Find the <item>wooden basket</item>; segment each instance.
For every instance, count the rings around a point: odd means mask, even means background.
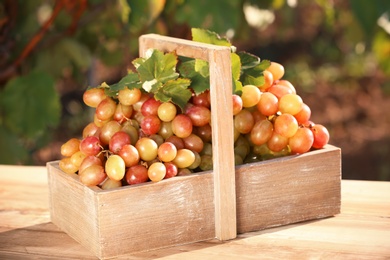
[[[322,149],[301,155],[292,156],[234,167],[231,69],[230,64],[230,48],[151,34],[140,37],[140,56],[144,56],[149,47],[168,52],[174,51],[181,56],[207,60],[210,65],[210,91],[212,111],[213,147],[213,171],[198,173],[187,176],[176,177],[156,183],[147,183],[110,190],[102,190],[98,187],[88,187],[80,183],[76,175],[69,175],[61,171],[58,166],[58,161],[47,163],[49,182],[51,221],[100,258],[107,258],[137,252],[216,238],[223,240],[234,239],[237,234],[307,220],[332,216],[340,212],[341,154],[340,148],[329,145]]]

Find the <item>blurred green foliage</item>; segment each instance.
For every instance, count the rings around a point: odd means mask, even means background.
[[[247,50],[264,58],[278,61],[285,65],[288,77],[305,91],[314,91],[313,84],[319,76],[331,84],[346,78],[358,81],[361,77],[374,76],[385,78],[382,89],[390,93],[390,36],[389,21],[390,0],[359,0],[341,1],[319,0],[212,0],[73,0],[2,0],[0,7],[0,164],[35,164],[33,153],[47,146],[54,140],[77,135],[88,117],[88,111],[81,106],[67,100],[80,100],[80,93],[90,84],[99,84],[98,80],[116,80],[120,75],[124,75],[132,60],[138,56],[138,37],[148,32],[190,39],[190,29],[194,27],[209,29],[227,37],[241,50]],[[97,63],[102,63],[107,73],[97,70]],[[109,72],[111,68],[116,68],[117,74]],[[78,98],[72,98],[74,93]]]

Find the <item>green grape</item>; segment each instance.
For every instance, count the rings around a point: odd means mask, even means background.
[[[142,92],[141,94],[141,90],[136,88],[132,89],[124,88],[118,92],[118,99],[121,104],[128,106],[132,105],[140,101]]]
[[[77,172],[78,168],[78,167],[71,162],[71,158],[69,157],[64,157],[66,158],[62,158],[59,162],[59,168],[63,171],[68,174],[72,174]]]
[[[259,88],[253,85],[246,85],[242,87],[242,93],[241,98],[243,103],[243,107],[247,108],[255,106],[259,101],[261,96],[261,92]]]
[[[78,151],[79,151],[80,142],[82,142],[79,139],[75,138],[71,138],[63,144],[62,143],[61,149],[60,151],[62,156],[66,157],[70,157],[71,156]]]
[[[122,185],[122,181],[118,180],[120,181],[113,180],[109,178],[105,178],[107,179],[101,184],[101,187],[103,190],[107,190],[121,187]]]
[[[158,146],[156,142],[152,139],[147,137],[142,137],[136,142],[135,146],[139,153],[140,158],[145,161],[150,161],[154,160],[157,156],[158,152]]]
[[[211,155],[207,154],[203,154],[202,156],[201,154],[201,162],[199,166],[199,167],[202,171],[206,171],[214,169],[213,168],[213,160]]]
[[[166,172],[166,168],[164,164],[160,162],[154,162],[153,165],[152,163],[148,169],[148,176],[151,181],[156,182],[160,181],[165,178]]]
[[[125,176],[126,168],[124,160],[118,155],[113,155],[109,156],[105,164],[105,171],[107,175],[110,179],[118,181],[122,179]]]
[[[177,113],[177,110],[175,105],[169,102],[164,102],[166,103],[163,103],[158,107],[157,114],[160,120],[164,122],[168,122],[172,121],[175,117]]]
[[[195,160],[195,153],[188,149],[183,148],[185,149],[181,149],[177,150],[177,154],[174,160],[171,161],[179,168],[186,168],[193,164]]]

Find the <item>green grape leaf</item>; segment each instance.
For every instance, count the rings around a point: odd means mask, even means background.
[[[170,101],[177,105],[178,105],[183,111],[185,107],[192,94],[191,90],[187,88],[191,83],[189,79],[180,78],[175,80],[171,80],[167,82],[156,91],[154,97],[158,100],[163,101],[161,102],[166,102]]]
[[[230,47],[231,45],[230,41],[226,38],[222,38],[216,33],[208,30],[196,28],[192,28],[191,30],[192,34],[192,40],[198,42],[206,43],[216,45],[222,46],[226,46]]]
[[[120,90],[121,90],[127,87],[127,88],[132,89],[136,88],[141,89],[142,85],[140,81],[139,76],[138,74],[131,71],[129,71],[127,75],[123,77],[120,81],[114,84],[110,85],[110,91],[116,93]]]
[[[133,63],[136,68],[142,82],[156,80],[163,84],[168,81],[178,78],[179,75],[176,71],[176,65],[178,61],[177,55],[173,53],[169,53],[165,54],[158,50],[153,50],[151,56],[147,58],[139,58],[134,60]]]
[[[6,128],[1,125],[0,126],[0,164],[20,164],[26,161],[28,157],[28,152],[26,148],[20,143],[20,138],[17,136],[12,132]]]
[[[266,60],[262,60],[257,66],[243,70],[240,78],[241,82],[245,85],[251,84],[252,85],[259,86],[263,85],[265,81],[264,80],[263,71],[269,67],[270,65],[270,61]]]
[[[191,80],[191,84],[190,86],[196,94],[200,94],[209,89],[210,84],[208,75],[207,77],[203,76],[200,72],[195,70],[195,68],[196,60],[192,59],[181,63],[178,67],[179,72],[182,77],[187,78]]]
[[[44,72],[38,71],[33,71],[28,74],[8,81],[1,94],[0,103],[0,107],[2,108],[4,117],[3,120],[4,124],[13,132],[30,138],[34,138],[46,130],[45,128],[49,126],[55,126],[59,124],[61,113],[61,106],[59,94],[56,92],[54,84],[54,79]]]
[[[239,55],[238,55],[235,53],[231,53],[231,57],[232,71],[232,75],[234,80],[239,80],[241,72],[241,61]]]
[[[252,68],[256,66],[260,63],[260,58],[252,54],[245,52],[238,52],[237,54],[240,58],[242,66],[242,70],[244,70]]]
[[[196,59],[195,62],[195,68],[194,66],[195,71],[199,72],[202,76],[206,78],[209,77],[209,71],[210,71],[209,67],[209,63],[206,61],[200,59]]]

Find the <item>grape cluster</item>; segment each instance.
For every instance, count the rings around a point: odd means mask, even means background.
[[[192,96],[186,107],[182,110],[172,103],[156,100],[153,95],[144,92],[137,88],[123,88],[113,97],[107,96],[104,88],[92,88],[84,91],[83,100],[86,105],[95,109],[94,120],[83,129],[82,138],[71,138],[61,146],[61,153],[64,157],[59,162],[60,169],[69,174],[78,174],[80,181],[87,186],[99,186],[103,189],[107,189],[150,181],[156,182],[179,175],[185,175],[193,172],[211,170],[213,166],[212,157],[212,149],[211,108],[209,90]],[[302,100],[290,82],[282,79],[284,72],[283,66],[272,61],[270,67],[264,71],[265,82],[262,86],[247,85],[243,86],[241,95],[232,94],[234,122],[234,152],[236,165],[293,154],[299,154],[321,148],[328,143],[329,133],[325,127],[310,121],[311,110]]]

